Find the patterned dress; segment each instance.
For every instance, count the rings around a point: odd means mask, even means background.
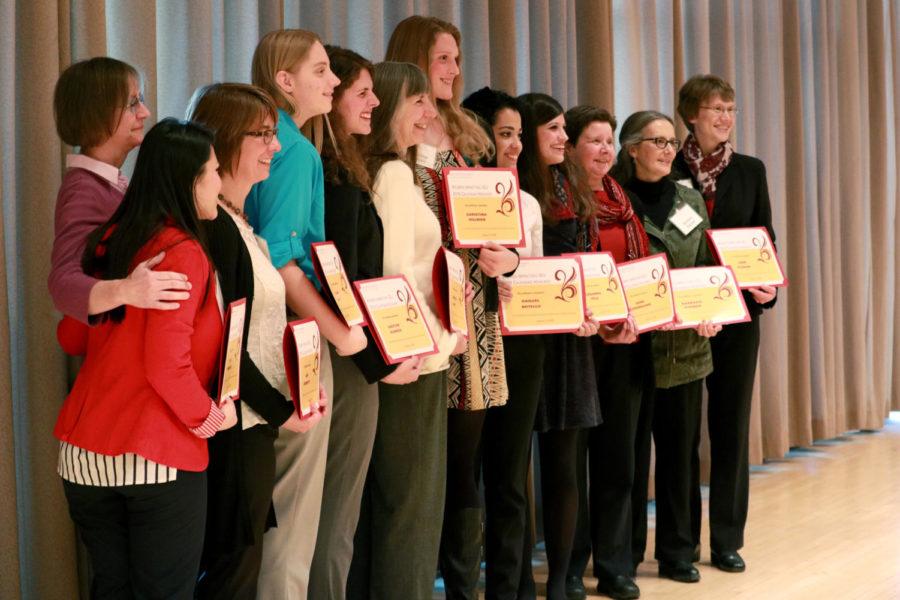
[[[416,165],[416,175],[423,188],[426,202],[438,219],[441,229],[443,245],[457,253],[463,261],[468,274],[468,280],[474,289],[474,299],[465,309],[470,334],[466,351],[458,355],[451,356],[448,374],[448,407],[463,410],[478,410],[504,405],[508,398],[504,352],[497,311],[497,299],[496,280],[483,275],[477,264],[478,249],[453,249],[452,238],[446,213],[441,173],[443,168],[467,166],[457,151],[437,151],[434,169]]]

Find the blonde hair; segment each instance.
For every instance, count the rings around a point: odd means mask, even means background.
[[[283,91],[276,81],[276,76],[279,71],[293,71],[308,55],[310,50],[315,43],[322,43],[318,35],[311,31],[299,29],[282,29],[269,32],[259,42],[254,52],[251,69],[251,82],[269,93],[275,101],[277,107],[293,116],[298,112],[298,108],[292,98]],[[302,131],[314,144],[317,150],[321,151],[325,129],[325,116],[317,115],[308,120],[302,127]]]
[[[433,17],[414,15],[400,22],[394,30],[390,39],[385,57],[385,61],[410,62],[417,65],[427,74],[429,70],[429,53],[439,33],[447,33],[453,37],[460,51],[457,61],[461,64],[461,35],[457,27],[446,21]],[[460,106],[463,85],[462,72],[453,81],[453,93],[450,100],[435,99],[435,104],[446,131],[456,149],[466,157],[476,162],[485,157],[490,158],[494,153],[493,142],[481,127],[472,113]]]

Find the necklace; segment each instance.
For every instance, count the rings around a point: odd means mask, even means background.
[[[242,210],[238,208],[228,200],[221,194],[218,195],[218,200],[222,203],[234,214],[239,217],[249,226],[251,226],[248,218],[246,214]]]

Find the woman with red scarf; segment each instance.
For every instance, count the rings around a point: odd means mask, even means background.
[[[745,290],[745,301],[751,316],[750,322],[731,325],[711,341],[714,370],[706,379],[709,396],[708,415],[711,461],[709,509],[711,562],[715,567],[728,572],[743,572],[746,566],[737,551],[743,546],[743,535],[748,509],[749,483],[749,418],[760,336],[759,318],[763,310],[775,304],[776,289],[768,285]],[[678,112],[690,132],[673,164],[672,177],[682,183],[688,183],[701,192],[705,200],[712,228],[766,227],[771,238],[775,240],[764,164],[757,158],[734,152],[729,138],[736,121],[735,91],[724,79],[711,75],[697,75],[688,80],[679,91]],[[696,546],[700,543],[701,506],[699,486],[695,486],[692,508],[693,533]]]
[[[581,495],[581,501],[588,500],[587,508],[579,510],[586,522],[579,528],[570,562],[567,586],[571,598],[584,595],[582,578],[589,556],[593,556],[593,572],[598,581],[598,592],[614,598],[638,598],[639,590],[632,578],[631,533],[632,514],[631,501],[635,467],[635,441],[643,402],[653,391],[653,366],[648,336],[638,337],[633,320],[629,319],[615,326],[601,326],[599,334],[604,339],[594,338],[594,361],[598,383],[603,424],[585,430],[579,457],[579,485],[586,485],[584,474],[584,455],[589,453],[590,493]],[[593,193],[595,216],[599,238],[599,250],[611,252],[617,263],[632,260],[649,255],[649,242],[641,220],[625,191],[608,173],[615,161],[614,132],[617,123],[607,110],[582,104],[565,112],[568,160],[582,171]],[[649,419],[645,419],[645,435],[649,436]]]

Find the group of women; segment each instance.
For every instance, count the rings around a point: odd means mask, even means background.
[[[638,598],[634,574],[644,555],[651,433],[656,442],[657,556],[660,576],[697,582],[700,518],[698,448],[702,381],[707,379],[712,463],[710,509],[712,565],[739,572],[747,507],[747,431],[762,308],[774,303],[774,288],[747,291],[752,321],[724,328],[706,322],[694,330],[637,333],[634,321],[600,326],[589,312],[576,334],[501,337],[497,308],[514,293],[505,278],[515,273],[521,257],[604,250],[622,262],[665,251],[673,268],[707,264],[711,259],[702,232],[710,227],[772,226],[764,169],[759,160],[734,153],[728,140],[735,121],[734,90],[717,76],[695,76],[681,89],[678,112],[691,132],[680,152],[671,117],[650,110],[632,114],[622,126],[618,158],[614,152],[615,119],[604,109],[583,105],[565,111],[553,97],[535,92],[516,97],[485,87],[462,99],[460,31],[443,20],[413,15],[394,29],[384,62],[374,64],[351,50],[325,45],[308,30],[279,30],[262,37],[252,59],[252,85],[219,82],[197,90],[184,121],[163,118],[144,136],[145,107],[138,71],[114,58],[96,58],[73,64],[60,75],[53,103],[61,140],[81,151],[70,156],[57,203],[50,291],[64,317],[57,334],[65,350],[86,358],[58,419],[59,469],[73,520],[91,558],[93,597],[190,598],[431,598],[438,567],[449,598],[476,598],[483,555],[487,598],[534,598],[526,485],[533,430],[538,432],[549,599],[584,595],[581,577],[591,556],[600,591],[614,598]],[[310,246],[325,239],[335,242],[351,281],[402,273],[420,301],[439,352],[388,366],[367,329],[345,324],[315,275]],[[491,242],[478,249],[454,250],[443,203],[443,166],[517,168],[527,244],[514,251]],[[323,337],[319,410],[301,419],[290,402],[281,350],[282,331],[292,317],[315,318]],[[445,330],[436,314],[431,278],[433,257],[442,246],[458,253],[466,269],[468,338]],[[248,301],[238,400],[218,402],[216,390],[223,310],[241,297]],[[579,468],[589,464],[587,507],[579,523]],[[686,232],[670,218],[687,206],[700,222]],[[130,183],[119,172],[128,153],[141,145]]]

